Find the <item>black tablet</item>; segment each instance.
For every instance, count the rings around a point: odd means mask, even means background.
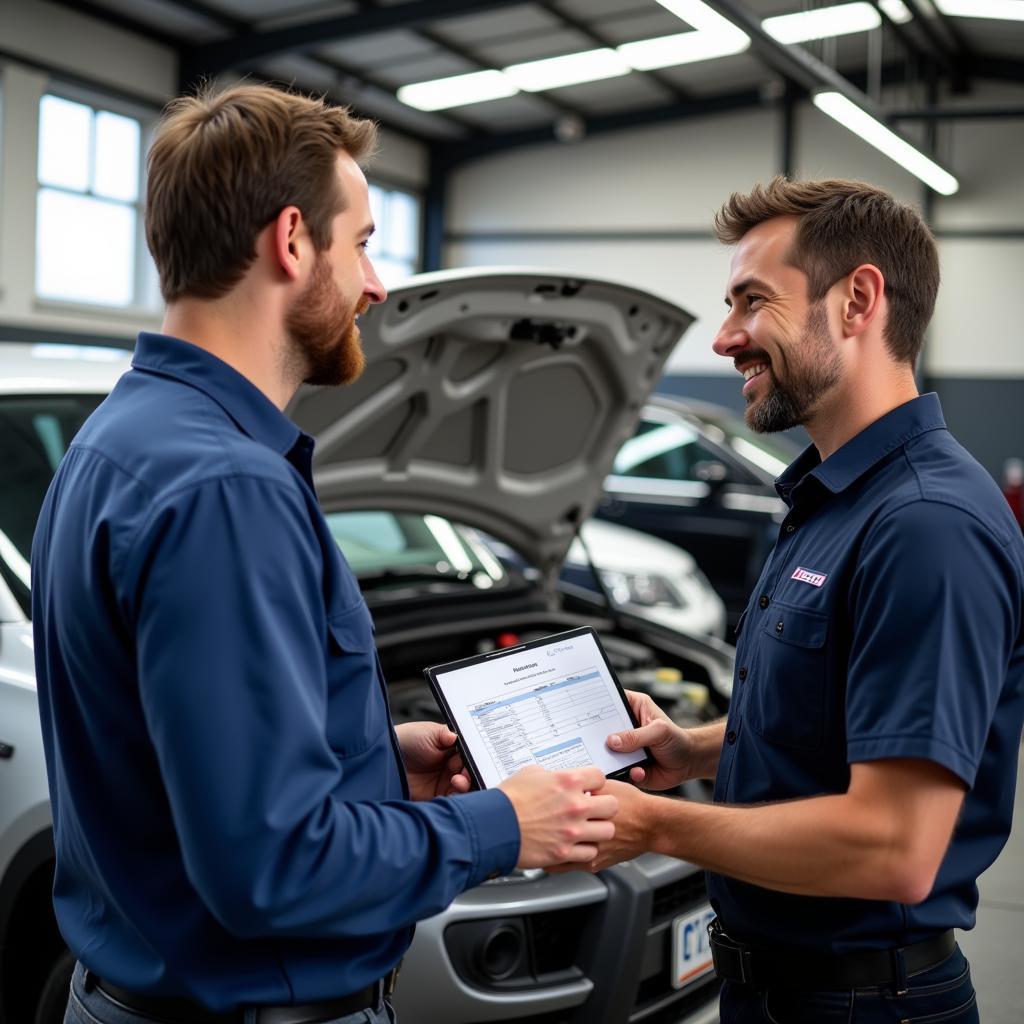
[[[637,725],[622,688],[592,627],[583,627],[508,648],[428,668],[424,673],[451,729],[458,734],[466,766],[480,788],[492,788],[527,765],[538,764],[550,771],[596,765],[610,778],[628,777],[630,768],[648,763],[649,750],[618,754],[607,747],[607,735]]]

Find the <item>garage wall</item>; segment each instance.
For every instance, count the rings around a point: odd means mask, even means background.
[[[665,294],[700,318],[670,360],[662,389],[743,408],[735,376],[709,348],[724,311],[723,294],[730,254],[710,234],[713,212],[728,195],[778,171],[780,115],[771,108],[604,135],[572,145],[551,143],[489,157],[456,170],[449,182],[446,265],[526,264],[551,266],[616,277]],[[961,173],[962,187],[957,196],[932,201],[932,222],[938,236],[944,276],[940,299],[921,364],[925,386],[941,393],[950,427],[997,477],[1006,458],[1024,455],[1024,350],[1008,314],[1009,287],[1024,278],[1024,123],[1018,120],[943,122],[939,130],[939,155]],[[806,103],[796,110],[795,173],[803,177],[836,176],[869,180],[920,206],[925,192],[918,181]],[[961,102],[1023,104],[1024,88],[980,87]],[[906,125],[907,134],[920,133],[920,125]]]
[[[144,122],[155,122],[162,107],[177,91],[177,58],[173,50],[64,7],[41,0],[0,0],[0,338],[75,337],[131,341],[140,329],[158,329],[163,312],[156,309],[105,310],[93,306],[40,300],[34,294],[38,129],[39,100],[55,80],[83,97],[142,118]],[[428,158],[424,146],[399,134],[384,131],[380,152],[371,173],[388,184],[420,189],[426,184]]]

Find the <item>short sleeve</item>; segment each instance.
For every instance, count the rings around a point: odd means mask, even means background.
[[[847,752],[849,763],[891,758],[922,758],[938,763],[972,786],[1004,681],[1019,624],[1019,587],[1010,553],[989,528],[969,512],[949,502],[920,500],[891,511],[868,532],[852,583],[850,617],[852,632],[846,696]]]

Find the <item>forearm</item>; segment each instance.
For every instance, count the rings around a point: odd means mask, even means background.
[[[722,718],[707,725],[685,729],[684,733],[690,746],[690,770],[687,777],[695,779],[714,779],[717,773],[726,729],[726,719]]]
[[[918,875],[900,829],[884,817],[872,816],[872,808],[846,794],[749,807],[694,803],[651,796],[647,810],[648,848],[685,859],[715,872],[766,888],[801,895],[893,900],[910,903],[924,899],[932,880]]]

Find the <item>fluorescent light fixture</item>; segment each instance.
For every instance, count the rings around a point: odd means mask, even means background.
[[[724,34],[737,33],[743,34],[741,30],[730,21],[714,10],[701,0],[656,0],[661,6],[684,21],[698,32],[720,33]]]
[[[503,69],[503,74],[523,91],[534,92],[611,78],[627,74],[633,70],[629,63],[613,49],[605,48],[512,65]]]
[[[722,57],[742,52],[750,46],[750,38],[738,29],[736,33],[720,34],[697,31],[692,31],[623,44],[617,48],[618,52],[635,70],[646,71]]]
[[[904,24],[912,20],[913,15],[902,0],[879,0],[879,6],[884,13],[896,24]]]
[[[934,190],[944,195],[952,195],[960,188],[956,178],[839,92],[824,91],[813,94],[814,105],[924,182]]]
[[[512,96],[519,92],[518,87],[499,70],[485,70],[441,79],[411,84],[400,87],[397,92],[398,99],[408,105],[424,111],[434,111]]]
[[[794,44],[875,29],[881,25],[881,17],[876,8],[867,2],[854,2],[763,19],[762,26],[766,32],[783,44]]]
[[[944,14],[951,16],[1001,20],[1024,21],[1024,2],[1020,0],[934,0],[936,7]]]
[[[691,31],[624,44],[614,49],[606,48],[513,65],[502,70],[490,70],[407,85],[398,89],[397,96],[400,101],[424,111],[434,111],[511,96],[520,91],[534,92],[620,76],[635,70],[645,71],[732,55],[746,50],[751,43],[747,34],[699,0],[657,0],[667,9],[691,26]]]

